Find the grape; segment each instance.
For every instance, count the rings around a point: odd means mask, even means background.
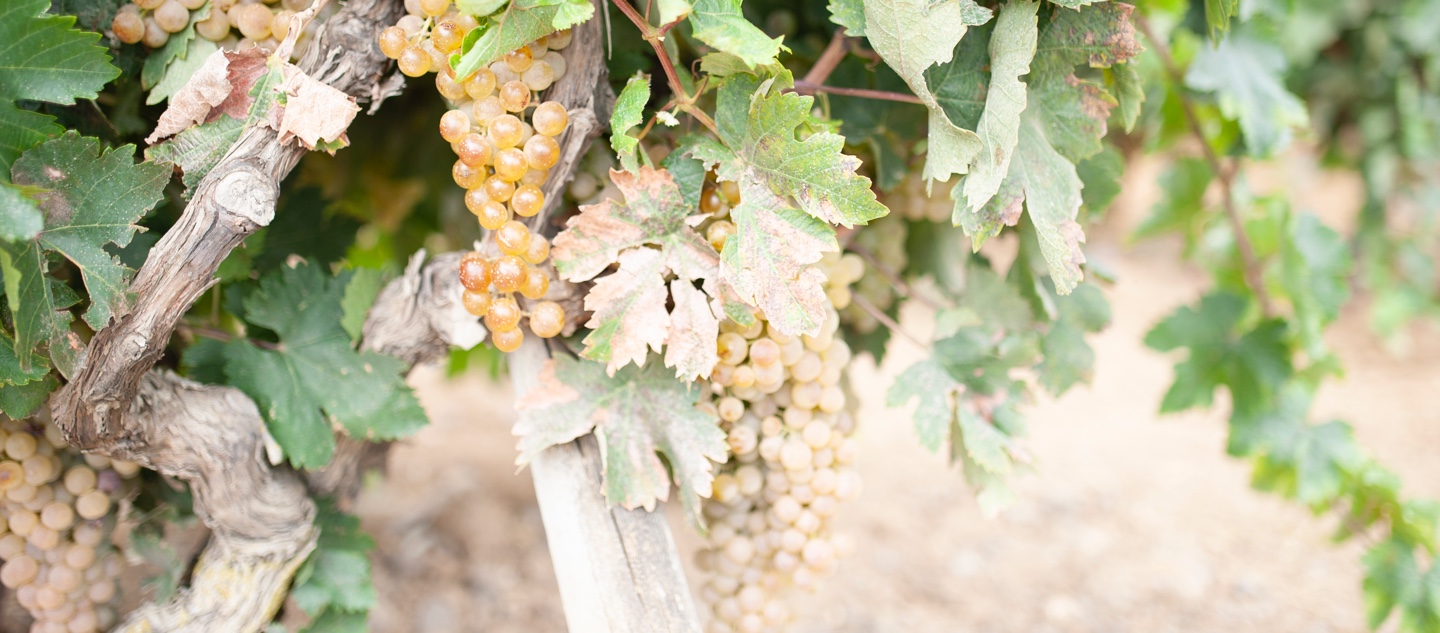
[[[513,71],[502,61],[495,61],[488,68],[496,76],[497,86],[512,81],[519,81],[519,75]]]
[[[405,17],[415,16],[417,17],[423,15],[423,10],[420,4],[420,0],[404,0],[404,6],[408,15]]]
[[[511,220],[500,227],[495,233],[496,244],[505,255],[521,255],[527,250],[532,237],[529,230],[522,222]]]
[[[719,211],[722,204],[721,195],[715,187],[706,187],[702,192],[699,207],[701,212],[707,214],[714,214]]]
[[[448,63],[448,56],[437,49],[432,39],[426,39],[420,46],[421,50],[430,58],[429,72],[443,72],[449,70]]]
[[[11,589],[15,589],[33,580],[40,571],[39,563],[29,556],[21,555],[8,560],[0,569],[0,584]]]
[[[398,60],[398,64],[402,73],[410,77],[418,77],[427,73],[430,69],[432,60],[429,54],[419,47],[412,45],[404,50]]]
[[[563,308],[558,304],[552,301],[542,301],[532,306],[529,318],[530,329],[539,338],[550,338],[559,334],[563,328],[565,320],[565,314]]]
[[[522,73],[531,67],[533,60],[532,51],[527,47],[521,47],[504,55],[502,59],[507,67],[512,71],[516,73]]]
[[[37,485],[48,483],[54,480],[58,473],[57,460],[52,456],[38,453],[25,459],[21,463],[27,482]]]
[[[431,17],[436,17],[442,15],[448,11],[450,6],[450,0],[419,0],[419,8],[424,15]]]
[[[496,289],[501,292],[508,293],[517,291],[524,282],[527,271],[527,266],[521,258],[511,255],[507,255],[499,258],[492,263],[491,280]]]
[[[441,135],[447,142],[456,143],[461,141],[471,132],[472,124],[470,117],[462,110],[449,110],[440,118],[439,129]],[[475,163],[467,161],[468,164],[474,165]]]
[[[400,59],[400,53],[405,52],[406,47],[410,46],[409,36],[398,26],[390,26],[380,32],[380,50],[386,58],[395,59]]]
[[[528,169],[528,162],[524,152],[520,148],[510,147],[501,150],[495,154],[494,161],[495,174],[501,178],[512,183],[519,181],[524,175]]]
[[[151,48],[158,48],[163,47],[168,40],[169,34],[151,17],[144,17],[144,33],[141,41],[147,46]]]
[[[548,179],[549,170],[543,170],[529,169],[520,181],[521,185],[529,185],[538,188],[544,185]]]
[[[503,114],[496,117],[488,124],[487,133],[492,143],[499,149],[507,149],[512,148],[519,144],[523,133],[521,121],[512,114]]]
[[[232,20],[236,21],[235,25],[245,37],[256,40],[264,39],[270,35],[273,16],[269,8],[261,4],[243,4],[234,8],[229,14]]]
[[[542,270],[532,268],[527,271],[526,277],[520,289],[520,293],[525,297],[529,299],[538,299],[544,296],[548,292],[550,280],[548,275]],[[543,240],[543,238],[535,238],[538,240]]]
[[[466,164],[462,160],[457,160],[452,167],[452,177],[455,183],[459,186],[466,189],[470,189],[480,185],[485,182],[485,170],[472,167]]]
[[[43,525],[53,530],[66,530],[73,524],[75,516],[73,511],[69,505],[56,501],[46,505],[40,513],[40,520]]]
[[[481,68],[465,81],[465,92],[473,99],[480,100],[493,95],[497,85],[495,74],[487,68]],[[503,106],[495,112],[496,116],[503,112]]]
[[[568,125],[568,114],[562,105],[553,101],[548,101],[540,104],[532,114],[532,123],[537,133],[543,135],[553,137],[562,133]]]
[[[708,241],[716,251],[722,251],[729,236],[734,235],[737,231],[736,225],[728,221],[722,221],[713,222],[706,230],[706,237]]]
[[[489,140],[479,133],[470,132],[461,137],[458,143],[457,153],[462,162],[474,167],[481,167],[490,162],[493,148]],[[451,112],[462,112],[457,110]],[[443,77],[443,74],[437,76]]]
[[[127,5],[117,12],[112,22],[111,28],[117,39],[126,44],[134,44],[140,42],[145,34],[145,23],[138,11],[125,9],[132,9],[136,5]]]
[[[28,433],[21,432],[9,435],[6,439],[5,444],[5,452],[11,459],[17,461],[22,460],[34,454],[37,449],[37,440]]]
[[[282,10],[274,12],[270,27],[272,37],[278,40],[285,40],[288,36],[291,23],[294,13],[288,10]]]
[[[229,20],[225,12],[212,8],[210,16],[196,24],[196,33],[207,40],[220,42],[230,35],[231,27]]]
[[[525,71],[521,75],[521,80],[528,90],[538,92],[546,90],[554,83],[556,76],[552,67],[547,61],[537,60]]]
[[[514,80],[503,83],[500,87],[499,94],[504,109],[509,112],[521,112],[529,105],[531,94],[530,90],[522,81]]]
[[[484,185],[486,194],[495,202],[504,203],[509,201],[513,195],[516,189],[514,183],[507,180],[497,175],[498,176],[491,176],[485,180]]]
[[[406,15],[396,22],[396,26],[402,29],[407,38],[413,38],[421,34],[424,29],[424,20],[417,15]]]
[[[497,350],[508,353],[517,350],[523,342],[524,336],[523,331],[517,327],[512,329],[500,331],[492,331],[491,335],[492,341]]]
[[[454,21],[446,20],[435,26],[431,33],[431,39],[436,49],[442,53],[448,54],[453,52],[461,45],[464,34],[460,26]]]
[[[217,10],[224,12],[228,12],[239,3],[238,0],[212,0],[211,7],[212,5],[212,11]]]
[[[504,109],[498,97],[494,95],[490,95],[482,98],[478,98],[472,106],[472,110],[476,123],[483,126],[490,126],[499,117],[504,114]],[[468,84],[467,82],[467,93],[469,93]]]
[[[75,501],[75,511],[83,518],[87,520],[95,520],[105,515],[110,510],[110,500],[108,496],[97,490],[81,496]]]
[[[572,37],[572,32],[569,28],[550,34],[546,39],[546,45],[552,50],[561,50],[565,48],[570,44]]]
[[[523,151],[525,158],[530,169],[535,170],[547,170],[557,165],[560,155],[560,147],[553,137],[547,135],[535,134],[525,141]]]
[[[491,200],[487,200],[476,214],[480,224],[483,228],[493,231],[498,229],[511,219],[510,210],[504,205],[498,202]]]
[[[502,297],[495,300],[490,306],[484,318],[485,325],[493,333],[516,329],[521,315],[520,310],[514,299],[509,297]]]
[[[550,244],[548,240],[542,239],[532,239],[526,251],[522,257],[530,264],[534,265],[538,265],[544,262],[548,258],[550,250]]]
[[[9,491],[22,486],[25,482],[24,470],[20,463],[13,461],[0,462],[0,491]]]
[[[467,290],[477,292],[486,290],[490,284],[490,268],[489,263],[480,252],[471,251],[462,256],[459,266],[458,275],[462,285]]]
[[[544,205],[544,195],[536,185],[525,184],[515,189],[509,201],[512,208],[516,214],[522,217],[531,217],[539,213]]]
[[[487,313],[493,301],[493,295],[487,291],[481,291],[479,292],[467,290],[462,293],[462,304],[466,311],[470,314],[477,317],[484,317]]]
[[[565,75],[567,70],[567,63],[564,57],[559,53],[555,51],[548,51],[540,60],[551,66],[552,82],[557,81]]]

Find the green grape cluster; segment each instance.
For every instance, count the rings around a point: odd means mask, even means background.
[[[208,0],[210,7],[208,17],[195,23],[195,33],[227,50],[240,50],[255,47],[273,50],[287,37],[293,15],[312,6],[313,0]],[[118,9],[110,27],[117,39],[126,44],[142,43],[151,49],[164,46],[172,34],[182,31],[191,23],[193,13],[207,5],[207,0],[134,0]],[[311,36],[313,28],[308,26],[296,39],[303,40]],[[232,31],[240,33],[238,39]]]
[[[577,170],[566,191],[567,200],[575,205],[587,205],[596,204],[607,199],[623,201],[623,196],[611,181],[609,171],[616,166],[614,154],[608,147],[600,143],[594,143],[588,150],[581,160]]]
[[[857,231],[852,242],[853,247],[874,256],[876,263],[894,274],[898,274],[905,269],[908,260],[905,248],[908,231],[906,218],[892,214],[871,222],[863,230]],[[887,275],[871,274],[856,279],[853,292],[880,312],[888,311],[894,306],[897,296],[893,285]],[[872,332],[882,325],[873,314],[856,303],[845,305],[836,302],[843,323],[862,335]],[[854,257],[853,252],[845,257]]]
[[[93,633],[110,628],[116,622],[117,581],[125,565],[109,540],[117,502],[132,490],[128,482],[141,471],[137,464],[82,454],[68,447],[55,425],[4,419],[0,424],[0,446],[4,446],[0,467],[0,538],[0,584],[13,591],[18,602],[35,618],[30,633]]]
[[[709,528],[706,545],[696,560],[705,577],[699,593],[711,616],[707,630],[713,633],[783,631],[791,617],[783,599],[791,589],[813,590],[820,579],[833,573],[839,560],[853,552],[853,540],[831,530],[829,523],[841,504],[858,496],[862,484],[854,466],[858,453],[851,402],[843,383],[844,370],[851,358],[850,348],[837,335],[839,316],[832,306],[818,335],[787,336],[760,318],[749,328],[728,320],[722,323],[717,349],[720,359],[707,385],[716,398],[702,406],[712,407],[727,435],[731,458],[714,480],[712,495],[702,506]],[[855,260],[836,259],[834,270],[853,267]]]

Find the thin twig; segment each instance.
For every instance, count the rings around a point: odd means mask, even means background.
[[[844,29],[836,29],[830,42],[815,63],[801,81],[816,85],[822,85],[838,65],[844,58],[850,48],[849,39],[845,36]]]
[[[1159,39],[1144,16],[1136,15],[1134,19],[1160,59],[1170,80],[1176,85],[1183,113],[1192,134],[1199,142],[1205,159],[1216,175],[1222,190],[1224,210],[1233,231],[1242,260],[1245,279],[1260,305],[1263,314],[1267,317],[1273,316],[1275,311],[1264,285],[1261,266],[1255,254],[1254,249],[1244,229],[1244,225],[1234,201],[1233,192],[1233,179],[1235,170],[1227,169],[1206,138],[1190,97],[1184,90],[1184,77],[1163,40]]]
[[[875,318],[893,332],[898,334],[923,350],[929,350],[931,346],[923,342],[917,337],[905,330],[892,318],[859,294],[852,294],[852,303],[858,306]]]
[[[858,255],[868,263],[871,269],[878,271],[889,280],[898,294],[904,298],[913,299],[937,311],[948,308],[935,300],[914,290],[912,286],[908,285],[898,273],[881,263],[871,251],[863,246],[852,243],[846,249]]]
[[[177,325],[176,330],[182,334],[187,334],[194,337],[207,338],[227,342],[238,339],[243,339],[263,349],[274,351],[281,350],[280,346],[273,342],[238,336],[222,329],[203,325],[195,325],[183,322]]]
[[[680,109],[688,113],[713,133],[719,134],[718,127],[710,117],[695,105],[695,98],[685,91],[680,81],[672,59],[663,44],[664,35],[675,23],[668,24],[660,29],[653,26],[626,0],[613,0],[615,6],[621,10],[641,32],[643,38],[651,44],[664,71],[670,88]]]
[[[920,98],[912,94],[908,94],[886,91],[858,88],[837,87],[811,83],[805,80],[795,81],[795,90],[803,94],[824,93],[880,100],[919,104],[923,103]]]

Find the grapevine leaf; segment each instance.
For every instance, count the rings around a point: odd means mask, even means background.
[[[1173,412],[1211,404],[1216,386],[1227,386],[1238,415],[1267,404],[1269,398],[1292,373],[1289,350],[1285,342],[1285,325],[1278,321],[1265,321],[1246,333],[1239,328],[1248,304],[1242,297],[1226,293],[1213,293],[1203,297],[1197,306],[1183,306],[1161,321],[1145,335],[1145,346],[1162,352],[1186,348],[1189,356],[1175,367],[1175,381],[1162,399],[1161,412]]]
[[[19,109],[7,100],[0,98],[0,183],[8,183],[10,179],[10,169],[14,161],[27,149],[63,132],[65,128],[55,123],[53,117],[28,110]]]
[[[957,421],[958,441],[963,447],[967,458],[989,474],[999,477],[1004,477],[1012,471],[1011,460],[1007,449],[1010,439],[1005,433],[989,421],[982,418],[968,407],[960,407],[956,417]]]
[[[629,79],[615,103],[611,118],[611,145],[621,163],[623,170],[633,172],[638,168],[638,161],[635,153],[639,142],[637,138],[629,135],[628,131],[643,122],[643,109],[650,97],[650,80],[648,76],[638,74]]]
[[[695,407],[698,392],[655,365],[644,368],[623,368],[610,378],[599,364],[562,357],[550,360],[540,374],[539,385],[524,398],[514,433],[520,437],[518,464],[529,463],[542,449],[567,442],[593,431],[600,445],[604,473],[602,489],[608,502],[626,507],[652,509],[657,501],[668,499],[670,480],[665,466],[669,465],[690,519],[700,525],[700,497],[710,497],[713,463],[723,463],[727,456],[726,436],[717,419]]]
[[[170,139],[146,149],[145,154],[148,159],[173,163],[182,169],[182,180],[189,193],[220,160],[240,137],[245,127],[244,120],[222,115],[218,120],[186,129]]]
[[[163,77],[152,88],[145,101],[147,105],[155,105],[170,98],[185,85],[194,74],[206,65],[212,54],[219,50],[219,46],[204,37],[191,40],[185,53],[174,60],[169,66]]]
[[[44,252],[57,251],[79,268],[90,298],[90,306],[83,318],[97,330],[126,309],[130,270],[104,249],[107,245],[126,246],[137,229],[135,223],[160,200],[171,171],[167,165],[133,162],[134,145],[103,152],[97,139],[81,137],[72,132],[28,150],[11,168],[16,183],[45,189],[34,196],[45,215],[44,228],[28,241],[0,244],[5,263],[6,295],[16,326],[15,349],[23,367],[29,367],[30,352],[42,340],[56,341],[66,334],[70,318],[63,301],[45,280],[48,267]]]
[[[53,16],[46,13],[50,6],[49,0],[7,0],[0,8],[0,103],[22,100],[43,101],[65,105],[74,104],[76,99],[95,99],[105,84],[117,77],[121,71],[110,63],[105,47],[97,45],[99,34],[71,28],[77,19],[72,16]]]
[[[1115,91],[1115,96],[1120,112],[1120,116],[1124,129],[1128,133],[1132,131],[1141,112],[1142,105],[1146,100],[1143,81],[1140,77],[1136,64],[1128,63],[1112,66],[1112,75]]]
[[[217,48],[208,56],[200,60],[200,65],[172,94],[166,109],[159,118],[154,131],[145,139],[148,144],[180,132],[194,125],[207,121],[212,111],[226,101],[235,90],[246,90],[250,86],[236,86],[230,75],[231,59],[240,55],[221,51]],[[253,65],[254,56],[250,55],[251,61]]]
[[[678,187],[685,202],[690,208],[698,207],[703,190],[707,172],[703,163],[690,155],[691,145],[688,139],[683,139],[680,143],[661,163],[661,167],[670,173],[672,178]]]
[[[1061,155],[1073,162],[1078,162],[1103,150],[1100,139],[1105,136],[1110,111],[1118,102],[1100,83],[1078,78],[1074,73],[1075,66],[1085,64],[1092,68],[1111,68],[1135,58],[1142,50],[1130,19],[1134,6],[1116,2],[1106,2],[1075,11],[1059,10],[1041,32],[1029,82],[1032,107],[1026,113],[1036,115],[1043,124],[1047,137]]]
[[[637,172],[611,172],[611,180],[624,196],[624,203],[610,199],[585,207],[568,222],[566,230],[555,237],[552,254],[559,276],[574,283],[592,279],[612,263],[620,263],[618,271],[599,279],[585,300],[586,309],[592,311],[584,356],[604,363],[611,374],[630,362],[643,366],[649,348],[658,351],[663,343],[688,344],[695,330],[674,325],[673,320],[682,319],[682,326],[700,325],[696,314],[678,314],[686,308],[676,296],[676,315],[666,312],[665,276],[672,272],[685,282],[716,278],[719,255],[691,225],[694,206],[687,203],[668,172],[643,165]],[[709,375],[715,361],[678,352],[666,357],[666,364],[687,380]]]
[[[1257,458],[1254,478],[1256,487],[1291,496],[1312,507],[1323,507],[1334,502],[1341,491],[1343,479],[1361,464],[1363,457],[1349,426],[1337,421],[1317,425],[1308,423],[1305,418],[1310,402],[1310,394],[1302,387],[1292,383],[1281,388],[1276,406],[1234,416],[1231,422],[1231,439],[1229,449],[1232,453]]]
[[[929,141],[924,176],[927,180],[948,180],[953,174],[964,174],[983,148],[977,134],[955,125],[937,101],[926,80],[925,69],[950,61],[956,46],[965,34],[968,27],[988,22],[992,13],[971,0],[943,0],[933,3],[926,0],[865,0],[864,9],[866,35],[875,51],[901,76],[929,110]]]
[[[712,369],[719,361],[716,341],[718,336],[719,318],[707,294],[687,280],[675,279],[670,282],[671,296],[675,306],[670,315],[670,332],[666,344],[665,365],[676,369],[678,377],[689,380],[701,376],[708,377]]]
[[[830,13],[832,23],[845,28],[847,35],[853,37],[865,37],[865,17],[863,0],[830,0],[827,8]]]
[[[955,48],[951,60],[929,67],[925,72],[925,80],[934,94],[937,103],[954,124],[965,129],[975,129],[983,112],[987,95],[990,63],[988,44],[995,25],[992,21],[971,28]]]
[[[21,188],[0,182],[0,240],[18,241],[33,239],[43,228],[44,218],[36,202]]]
[[[1049,0],[1053,3],[1067,8],[1076,9],[1100,2],[1104,2],[1108,0]]]
[[[347,612],[332,608],[328,608],[314,617],[311,621],[300,633],[366,633],[371,630],[368,625],[368,612]]]
[[[305,612],[313,617],[326,610],[339,610],[349,612],[362,612],[374,606],[376,601],[368,552],[374,548],[373,540],[363,532],[357,518],[336,509],[332,503],[323,500],[318,506],[316,524],[320,531],[315,550],[296,574],[294,585],[290,595]]]
[[[22,385],[42,379],[49,373],[49,366],[44,357],[32,352],[27,366],[22,366],[19,358],[16,354],[14,338],[0,328],[0,387],[7,387]]]
[[[1177,160],[1162,174],[1159,180],[1162,196],[1152,209],[1150,214],[1136,231],[1133,237],[1140,239],[1152,237],[1172,231],[1179,231],[1185,235],[1187,242],[1198,237],[1204,204],[1204,196],[1213,178],[1213,172],[1204,160],[1196,158],[1182,158]]]
[[[1038,32],[1037,22],[1038,0],[1011,0],[1001,11],[989,41],[991,65],[990,81],[984,110],[978,122],[976,132],[982,144],[982,150],[961,183],[961,191],[957,200],[957,214],[963,204],[965,212],[975,213],[998,192],[1007,174],[1019,137],[1021,114],[1027,103],[1026,86],[1019,77],[1029,73],[1030,63],[1035,54]]]
[[[1121,191],[1121,181],[1125,168],[1125,159],[1115,147],[1107,145],[1104,151],[1081,162],[1076,165],[1077,174],[1083,183],[1082,195],[1083,205],[1089,214],[1088,218],[1093,221],[1105,212]]]
[[[185,184],[192,189],[223,157],[249,124],[267,119],[278,95],[275,89],[284,80],[283,68],[270,66],[261,50],[250,49],[238,52],[219,51],[208,58],[206,63],[177,94],[173,96],[147,143],[179,132],[173,137],[146,150],[147,157],[156,160],[167,160],[181,167]]]
[[[662,25],[668,24],[687,16],[691,13],[692,9],[691,3],[687,0],[658,0],[657,5],[659,12],[659,23]]]
[[[1215,92],[1221,111],[1226,117],[1238,120],[1249,153],[1258,156],[1269,156],[1286,147],[1292,136],[1292,128],[1305,125],[1309,118],[1304,103],[1284,87],[1283,77],[1287,64],[1283,52],[1278,46],[1244,33],[1236,33],[1213,47],[1200,47],[1186,75],[1186,85],[1192,89]]]
[[[693,28],[694,37],[719,51],[735,55],[751,68],[775,63],[782,46],[782,38],[770,38],[758,28],[745,19],[741,11],[741,0],[695,0],[689,20]]]
[[[974,215],[961,209],[958,200],[954,219],[971,237],[977,251],[986,239],[998,233],[1002,225],[1013,225],[1018,221],[1022,203],[1036,229],[1043,255],[1048,265],[1052,281],[1060,294],[1067,294],[1084,278],[1080,266],[1085,260],[1079,244],[1085,241],[1083,231],[1076,220],[1083,199],[1081,193],[1082,184],[1074,166],[1052,147],[1038,121],[1027,111],[1023,118],[1018,145],[1007,176],[998,194]]]
[[[512,0],[504,10],[490,17],[477,31],[483,33],[476,39],[466,38],[462,51],[451,56],[450,63],[457,77],[465,77],[499,59],[505,54],[555,31],[565,29],[590,19],[594,12],[594,6],[587,0]]]
[[[1343,238],[1311,214],[1296,214],[1290,218],[1288,239],[1281,240],[1282,258],[1281,270],[1284,286],[1294,308],[1294,320],[1307,347],[1317,357],[1323,355],[1324,344],[1322,338],[1324,328],[1338,317],[1340,308],[1349,296],[1350,252]]]
[[[1393,537],[1371,547],[1362,560],[1365,567],[1365,577],[1363,583],[1367,621],[1371,629],[1378,629],[1397,607],[1404,608],[1416,603],[1422,595],[1421,575],[1412,546],[1397,538]]]
[[[1220,41],[1229,29],[1232,18],[1239,12],[1239,0],[1204,0],[1205,17],[1211,41]],[[1372,625],[1373,628],[1378,625]]]
[[[286,81],[279,89],[284,99],[283,111],[278,129],[280,143],[284,143],[297,138],[306,149],[322,149],[333,155],[336,150],[349,144],[344,133],[360,109],[353,97],[302,72],[297,67],[286,65]]]
[[[456,5],[459,10],[469,15],[479,18],[483,18],[493,13],[506,4],[507,0],[457,0]]]
[[[357,352],[350,346],[350,338],[340,323],[344,315],[343,298],[348,279],[326,277],[317,265],[307,263],[261,277],[259,287],[244,298],[245,320],[274,331],[281,341],[276,349],[264,349],[247,342],[233,343],[227,353],[226,378],[258,403],[272,433],[295,466],[314,468],[327,463],[335,448],[327,419],[336,422],[353,437],[365,439],[393,439],[410,435],[426,423],[426,416],[403,379],[404,365],[400,360],[373,352]]]
[[[796,139],[797,131],[809,121],[813,98],[790,93],[772,94],[775,80],[764,82],[750,76],[736,76],[723,81],[717,103],[716,120],[720,135],[728,150],[713,143],[696,145],[695,155],[710,165],[719,165],[720,179],[739,182],[743,190],[770,190],[759,194],[768,200],[778,197],[792,197],[805,212],[820,220],[849,227],[884,216],[888,211],[876,198],[869,179],[856,174],[861,160],[843,153],[844,137],[828,132],[817,132],[800,141]],[[742,206],[749,195],[742,192]]]
[[[886,404],[890,407],[903,406],[915,397],[920,400],[914,415],[915,429],[922,445],[933,452],[937,452],[946,440],[951,425],[955,417],[951,401],[960,385],[941,364],[928,358],[906,369],[896,380],[887,393]]]
[[[12,419],[19,420],[27,418],[35,414],[49,399],[51,393],[58,389],[59,383],[53,375],[47,373],[41,379],[18,385],[0,387],[0,412]]]
[[[1103,329],[1111,319],[1110,308],[1102,293],[1091,284],[1081,284],[1070,297],[1058,300],[1059,318],[1044,335],[1041,341],[1041,349],[1044,359],[1037,368],[1039,381],[1052,395],[1058,397],[1076,384],[1089,381],[1093,376],[1095,353],[1085,339],[1086,333]]]
[[[786,334],[815,334],[823,324],[826,298],[821,286],[825,276],[810,266],[819,261],[824,251],[838,251],[838,243],[831,227],[796,210],[784,208],[778,198],[763,196],[765,189],[741,184],[742,203],[730,211],[738,233],[728,238],[721,254],[721,279],[732,286],[741,300],[762,310],[771,324]]]
[[[385,275],[381,270],[372,268],[356,268],[346,286],[341,302],[342,312],[341,325],[349,335],[352,344],[357,343],[361,336],[364,323],[370,309],[374,303],[385,283]]]

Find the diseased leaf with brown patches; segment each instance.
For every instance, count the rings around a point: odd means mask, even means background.
[[[552,255],[559,277],[572,283],[593,279],[613,264],[620,263],[619,271],[600,278],[586,299],[585,308],[593,312],[582,356],[605,363],[611,373],[631,362],[643,366],[649,349],[660,351],[662,345],[673,344],[672,333],[679,332],[688,337],[696,331],[692,328],[674,329],[674,316],[666,310],[666,280],[672,275],[686,283],[696,280],[711,280],[718,277],[718,254],[690,224],[695,207],[687,203],[669,172],[644,165],[636,172],[611,171],[611,179],[624,195],[624,202],[606,200],[599,204],[584,206],[555,239]],[[714,364],[703,355],[667,354],[664,362],[687,380],[709,375]],[[693,315],[681,315],[686,324],[693,322]],[[714,334],[708,344],[714,348]]]
[[[341,91],[320,82],[291,66],[286,67],[287,80],[280,90],[285,97],[282,117],[279,124],[279,142],[284,143],[298,137],[304,147],[312,150],[323,141],[328,142],[326,149],[331,153],[349,143],[345,140],[345,132],[359,110],[354,98]]]
[[[600,445],[604,472],[602,490],[608,502],[628,508],[654,508],[657,501],[667,500],[672,472],[689,519],[700,525],[700,497],[710,497],[714,463],[723,463],[727,456],[726,433],[719,428],[718,419],[694,407],[700,392],[653,365],[646,368],[625,367],[610,377],[598,363],[562,357],[550,360],[540,374],[540,384],[519,401],[520,416],[512,432],[520,437],[517,464],[526,465],[544,448],[569,442],[593,430]]]
[[[721,278],[731,285],[741,300],[760,309],[770,323],[786,335],[815,334],[824,323],[826,299],[823,289],[824,275],[812,267],[825,252],[839,250],[834,230],[828,225],[799,211],[781,206],[763,185],[746,182],[741,185],[742,203],[731,209],[731,217],[739,230],[727,239],[721,258]]]
[[[192,126],[205,122],[214,108],[218,106],[230,96],[233,87],[228,76],[229,57],[225,51],[218,50],[206,58],[204,63],[170,99],[167,109],[162,113],[152,134],[146,138],[146,142],[152,144],[158,140],[178,133]]]
[[[665,358],[666,365],[673,367],[683,376],[708,374],[719,361],[717,343],[719,320],[712,306],[710,297],[687,280],[671,280],[670,293],[674,303]]]

